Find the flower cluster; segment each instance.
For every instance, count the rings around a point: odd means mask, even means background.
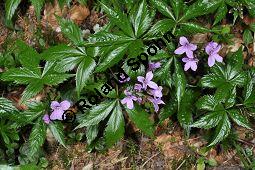
[[[63,120],[63,116],[64,112],[70,108],[71,104],[69,101],[65,100],[60,103],[56,101],[53,101],[51,104],[51,106],[52,112],[50,116],[47,114],[44,115],[43,119],[46,124],[48,124],[52,121],[50,120]]]
[[[122,105],[123,104],[126,104],[128,109],[133,109],[134,107],[134,101],[138,102],[140,104],[144,103],[146,100],[152,103],[156,112],[160,111],[159,110],[159,104],[165,104],[161,99],[162,95],[163,97],[162,90],[163,89],[162,87],[157,85],[156,83],[152,81],[153,77],[153,75],[152,71],[160,67],[160,63],[158,62],[156,63],[149,63],[150,68],[148,69],[150,70],[146,75],[145,77],[139,76],[137,77],[138,83],[134,85],[134,91],[136,92],[137,96],[133,95],[130,91],[126,90],[124,92],[126,96],[125,98],[121,100]],[[146,94],[145,94],[141,92],[146,92]]]
[[[174,52],[176,54],[180,55],[185,53],[186,55],[186,57],[182,58],[182,60],[185,64],[184,69],[186,71],[190,69],[194,71],[198,70],[197,69],[197,64],[199,60],[196,57],[193,53],[197,48],[197,45],[193,44],[188,41],[186,37],[180,37],[180,38],[179,42],[181,46],[177,48]],[[208,43],[206,47],[205,48],[205,52],[209,55],[208,59],[208,63],[209,67],[212,67],[215,63],[215,61],[220,62],[224,61],[223,60],[223,58],[217,53],[220,51],[221,47],[222,46],[217,43],[212,41],[213,42]]]

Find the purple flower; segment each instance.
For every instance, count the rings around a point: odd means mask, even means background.
[[[48,114],[45,114],[43,117],[43,121],[47,124],[49,124],[51,122]]]
[[[157,69],[158,68],[160,68],[161,64],[160,62],[155,62],[157,63],[153,62],[149,62],[149,71],[153,71]]]
[[[69,101],[65,100],[60,103],[56,101],[53,101],[51,104],[51,108],[53,111],[51,115],[50,114],[50,119],[53,120],[63,120],[62,117],[63,114],[65,110],[69,109],[69,108],[71,105]]]
[[[155,96],[153,97],[157,97],[161,98],[163,96],[162,91],[163,87],[162,89],[162,86],[158,86],[158,88],[156,89],[149,90],[149,94]]]
[[[140,105],[141,104],[143,100],[142,99],[141,97],[137,97],[137,101]]]
[[[124,83],[130,81],[130,77],[125,78],[127,77],[122,73],[121,72],[120,78],[123,80],[119,80],[120,83]]]
[[[158,86],[155,82],[151,81],[153,77],[153,73],[151,71],[147,73],[146,76],[146,77],[139,76],[138,75],[137,80],[142,83],[142,86],[145,91],[147,89],[147,85],[148,86],[153,89],[157,89],[158,87]]]
[[[166,104],[160,99],[162,98],[156,98],[148,97],[148,99],[151,103],[152,102],[153,105],[156,112],[160,111],[159,110],[159,106],[157,105],[162,104]]]
[[[185,57],[186,58],[182,58],[182,60],[185,64],[184,69],[186,71],[190,69],[190,68],[194,71],[198,70],[197,69],[197,64],[199,60],[195,58],[191,58]]]
[[[222,62],[223,60],[223,58],[217,53],[220,51],[221,47],[222,46],[217,43],[212,41],[213,42],[208,43],[208,44],[205,48],[206,53],[209,55],[208,59],[208,63],[209,67],[211,67],[215,64],[215,60],[219,62]]]
[[[121,100],[122,105],[123,104],[126,104],[128,109],[133,109],[134,108],[134,104],[133,101],[137,101],[137,97],[133,96],[132,93],[131,93],[126,90],[124,92],[126,96],[125,98]]]
[[[138,91],[136,92],[141,92],[143,87],[142,86],[141,84],[135,84],[134,86],[134,90]]]
[[[181,54],[186,53],[187,57],[189,58],[193,58],[193,50],[194,52],[197,48],[197,45],[195,45],[191,43],[190,44],[186,37],[182,37],[184,36],[180,37],[179,43],[182,45],[173,52],[176,54]]]

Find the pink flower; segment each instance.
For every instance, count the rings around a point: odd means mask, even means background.
[[[43,121],[47,124],[49,124],[51,122],[48,114],[45,114],[42,119],[43,119]]]
[[[138,91],[136,92],[141,92],[143,87],[142,86],[141,84],[135,84],[134,86],[134,90]]]
[[[155,82],[151,81],[153,77],[153,73],[151,71],[147,73],[145,77],[139,76],[137,78],[138,81],[142,83],[142,86],[145,91],[147,89],[147,85],[148,86],[153,89],[157,89],[158,87],[158,86]]]
[[[161,67],[161,63],[159,62],[154,62],[156,63],[152,62],[149,62],[149,71],[153,71],[156,70],[156,69]]]
[[[131,93],[126,90],[124,92],[126,96],[125,98],[121,100],[122,105],[123,104],[126,104],[128,109],[133,109],[134,108],[134,104],[133,101],[137,101],[137,97],[133,96],[132,93]]]
[[[186,53],[187,57],[189,58],[193,58],[193,50],[194,52],[197,48],[197,45],[195,45],[191,43],[190,44],[186,37],[182,36],[183,37],[180,37],[179,43],[182,45],[173,52],[176,54],[182,54]]]
[[[148,99],[151,103],[152,102],[153,105],[156,113],[157,112],[159,111],[159,106],[157,105],[162,104],[166,104],[160,99],[162,98],[156,98],[148,97]]]
[[[213,42],[208,43],[208,44],[205,48],[206,53],[209,55],[208,59],[208,63],[209,67],[212,67],[215,63],[215,59],[218,62],[222,62],[223,60],[223,58],[217,53],[220,51],[221,47],[222,46],[217,43],[212,41]]]
[[[154,96],[154,98],[157,97],[161,98],[163,96],[162,91],[163,87],[162,89],[162,86],[158,86],[158,88],[157,89],[153,89],[149,90],[148,94],[149,92],[149,94]]]
[[[62,116],[65,110],[69,109],[69,108],[71,105],[69,101],[65,100],[60,103],[56,101],[53,101],[51,104],[51,108],[53,111],[51,115],[50,116],[50,120],[63,120]]]
[[[197,64],[199,60],[195,58],[190,58],[184,57],[186,58],[182,58],[182,60],[185,64],[186,63],[184,67],[185,72],[186,71],[190,69],[190,68],[194,71],[198,70],[197,69]]]

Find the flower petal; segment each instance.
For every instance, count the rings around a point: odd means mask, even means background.
[[[217,62],[223,62],[223,58],[219,55],[218,54],[214,54],[213,56]]]
[[[50,116],[50,119],[53,120],[62,120],[62,116],[64,112],[63,110],[55,110],[55,112],[54,110]]]
[[[153,89],[157,89],[158,87],[158,86],[155,82],[151,81],[149,81],[147,85],[151,88]]]
[[[185,57],[181,59],[183,60],[181,61],[185,62],[185,63],[189,61],[189,58]]]
[[[127,103],[127,108],[129,109],[133,109],[134,107],[133,101],[132,100],[128,100]]]
[[[69,101],[65,100],[61,102],[60,105],[62,110],[66,110],[70,108],[71,104]]]
[[[195,71],[197,70],[197,63],[195,62],[191,62],[190,65],[192,70]]]
[[[43,121],[47,124],[51,123],[50,122],[50,119],[48,114],[45,114],[42,119],[43,119]]]
[[[209,56],[208,59],[208,63],[209,67],[212,67],[215,63],[215,58],[213,56]]]
[[[152,80],[153,76],[153,75],[152,71],[151,71],[147,73],[146,76],[146,80],[148,81]]]
[[[137,79],[138,81],[143,83],[145,79],[144,77],[140,76],[138,76]]]
[[[182,36],[181,38],[180,36],[179,42],[182,46],[183,45],[190,43],[189,42],[186,37]]]
[[[185,53],[187,49],[186,47],[182,46],[181,46],[174,51],[175,54],[180,54],[178,55]]]
[[[188,49],[187,51],[186,49],[186,54],[188,58],[194,58],[193,53],[193,51],[192,51]]]
[[[191,66],[190,63],[191,62],[187,62],[184,66],[184,71],[185,71],[189,70]]]
[[[122,104],[126,104],[129,99],[126,97],[122,99],[121,102]]]
[[[53,109],[54,110],[58,108],[59,106],[60,108],[60,103],[56,101],[52,101],[51,103],[51,107],[50,105],[51,109]]]

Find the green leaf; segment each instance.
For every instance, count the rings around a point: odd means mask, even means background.
[[[43,90],[43,84],[39,81],[41,80],[36,80],[32,82],[31,82],[25,89],[22,94],[21,103],[22,103],[35,96],[42,90]]]
[[[232,88],[231,92],[229,94],[228,98],[225,103],[225,108],[227,109],[233,107],[236,102],[236,87],[235,87],[233,88]]]
[[[233,109],[231,110],[228,111],[228,112],[230,116],[233,120],[234,122],[238,124],[238,125],[248,129],[251,129],[252,131],[252,128],[249,122],[246,117],[241,114],[240,111]]]
[[[60,0],[56,1],[59,3],[61,9],[62,7],[63,9],[64,5],[65,5],[69,6],[71,1],[72,0]]]
[[[162,36],[163,35],[172,28],[173,28],[175,23],[174,22],[172,19],[163,19],[159,21],[154,24],[144,36],[143,35],[144,40],[150,40],[158,38]]]
[[[215,135],[212,141],[208,146],[209,147],[214,145],[218,143],[224,139],[229,135],[231,128],[231,124],[228,117],[226,112],[224,112],[223,114],[222,112],[222,117],[218,125],[217,124]]]
[[[96,64],[94,60],[95,59],[89,58],[91,57],[86,57],[79,65],[77,69],[76,76],[76,87],[78,95],[79,96],[81,91],[85,85],[87,81],[91,75],[93,71],[96,66]]]
[[[111,33],[107,31],[100,31],[95,34],[91,35],[88,40],[89,40],[89,44],[87,41],[85,44],[87,46],[110,46],[120,44],[124,44],[128,42],[132,41],[135,39],[128,37],[128,36],[116,33]]]
[[[133,32],[132,27],[127,17],[123,12],[123,11],[120,10],[116,11],[113,10],[102,2],[100,2],[102,6],[102,7],[108,15],[111,21],[112,22],[124,32],[127,36],[132,37],[133,37]]]
[[[206,95],[202,97],[196,102],[196,106],[199,110],[200,109],[211,111],[214,111],[215,110],[215,106],[219,103],[215,100],[214,96],[210,95]]]
[[[168,102],[160,111],[159,116],[160,122],[162,122],[166,119],[171,116],[175,113],[176,113],[177,109],[177,101],[175,100],[171,100],[171,102]]]
[[[149,136],[151,137],[155,136],[153,135],[154,131],[153,123],[149,118],[149,114],[146,113],[139,105],[135,104],[135,107],[132,109],[126,109],[127,113],[128,113],[129,117],[136,126],[137,127],[144,133]]]
[[[175,18],[172,12],[170,7],[163,1],[159,0],[151,0],[152,4],[164,15],[167,17],[171,18],[171,19],[175,20]]]
[[[181,10],[182,10],[184,5],[183,0],[172,0],[170,1],[174,14],[175,14],[175,18],[178,19],[180,15]]]
[[[74,23],[70,20],[66,20],[61,18],[57,16],[56,17],[60,25],[61,29],[61,31],[65,37],[69,39],[74,45],[79,45],[83,43],[83,38],[82,33],[79,27]]]
[[[141,36],[146,31],[147,31],[150,26],[151,22],[153,18],[150,16],[146,1],[144,0],[143,0],[138,7],[139,8],[133,8],[133,10],[131,12],[130,19],[131,19],[134,30],[135,35],[137,38]]]
[[[198,24],[189,22],[190,23],[181,23],[180,25],[182,30],[186,31],[184,32],[193,33],[201,33],[212,32],[211,29],[209,29]]]
[[[80,56],[87,56],[84,53],[72,47],[62,44],[60,45],[59,45],[51,47],[45,51],[41,54],[41,58],[42,58],[49,61],[61,60],[65,58]]]
[[[174,76],[174,82],[176,90],[176,94],[178,105],[178,110],[180,109],[180,105],[181,99],[185,91],[186,85],[186,80],[185,75],[183,69],[180,64],[178,60],[176,59],[178,58],[174,58],[175,71]]]
[[[243,52],[241,47],[234,53],[232,54],[234,55],[228,56],[227,60],[228,58],[228,64],[235,70],[240,70],[243,66],[244,61],[243,56]]]
[[[210,1],[204,0],[198,0],[190,6],[189,7],[188,9],[179,21],[192,19],[193,18],[204,15],[214,12],[217,9],[221,2],[221,0],[215,0],[208,2]]]
[[[0,98],[0,117],[3,115],[5,115],[11,112],[16,111],[18,110],[13,106],[13,105],[11,101],[5,98],[1,97]]]
[[[75,129],[82,128],[82,127],[95,125],[99,123],[105,119],[110,113],[113,109],[116,103],[116,101],[107,101],[103,102],[97,106],[95,106],[90,110],[88,114]]]
[[[37,52],[33,48],[29,46],[24,42],[20,40],[17,40],[15,43],[16,47],[17,47],[16,49],[18,53],[18,57],[17,57],[21,63],[23,67],[25,67],[38,73],[39,74],[40,74],[40,70],[38,66],[40,62],[40,58]]]
[[[215,15],[216,16],[214,21],[213,25],[215,25],[221,21],[226,15],[228,11],[226,4],[223,2],[222,2]]]
[[[33,127],[33,128],[29,137],[29,156],[32,157],[37,153],[38,153],[42,146],[45,140],[46,136],[46,125],[43,121],[42,119],[38,119],[34,126]]]
[[[89,145],[95,140],[98,134],[98,125],[91,125],[93,126],[88,126],[86,130],[86,134],[87,142]]]
[[[223,116],[225,113],[225,111],[216,111],[208,113],[197,121],[192,124],[191,127],[195,127],[200,128],[209,129],[213,127],[217,126],[217,125],[221,120]]]
[[[106,143],[108,147],[112,146],[114,144],[120,139],[124,136],[124,124],[125,126],[124,118],[122,112],[121,106],[120,105],[118,100],[115,107],[116,108],[114,108],[106,127],[105,132]]]
[[[222,85],[218,87],[217,88],[214,97],[215,95],[215,100],[219,102],[226,102],[226,101],[228,98],[230,94],[231,89],[231,85],[229,84],[224,84],[226,85]]]
[[[18,69],[19,68],[12,68],[14,69],[9,69],[8,71],[3,73],[1,77],[2,80],[7,81],[13,81],[18,84],[27,84],[37,79],[40,79],[40,75],[36,72],[33,71],[26,68],[22,68]]]
[[[5,3],[5,10],[6,14],[5,16],[7,21],[10,22],[11,22],[11,20],[17,8],[21,1],[22,0],[6,0]]]
[[[42,82],[43,80],[43,84],[52,85],[57,85],[65,81],[69,78],[73,76],[72,74],[47,74],[43,77]]]
[[[194,92],[192,91],[186,91],[182,98],[181,99],[180,105],[181,105],[177,114],[177,117],[180,124],[185,130],[189,137],[190,125],[191,125],[193,120],[192,117],[192,109],[191,109],[194,103]]]
[[[52,134],[57,141],[63,146],[66,148],[65,141],[64,128],[62,123],[60,122],[51,122],[49,125],[50,130],[52,133]]]
[[[41,14],[41,10],[45,2],[45,0],[30,0],[35,9],[36,15],[39,20]]]
[[[65,58],[58,62],[57,61],[55,68],[54,66],[54,70],[61,73],[62,72],[66,72],[72,70],[83,60],[84,56],[78,56],[74,57],[69,57]]]
[[[245,29],[243,33],[243,40],[246,46],[251,43],[253,42],[253,36],[252,32],[248,29]]]
[[[96,72],[101,72],[106,70],[106,69],[111,67],[119,62],[123,57],[129,45],[129,42],[128,44],[118,45],[107,48],[107,50],[105,52],[104,56],[102,60],[98,65],[96,68]]]

